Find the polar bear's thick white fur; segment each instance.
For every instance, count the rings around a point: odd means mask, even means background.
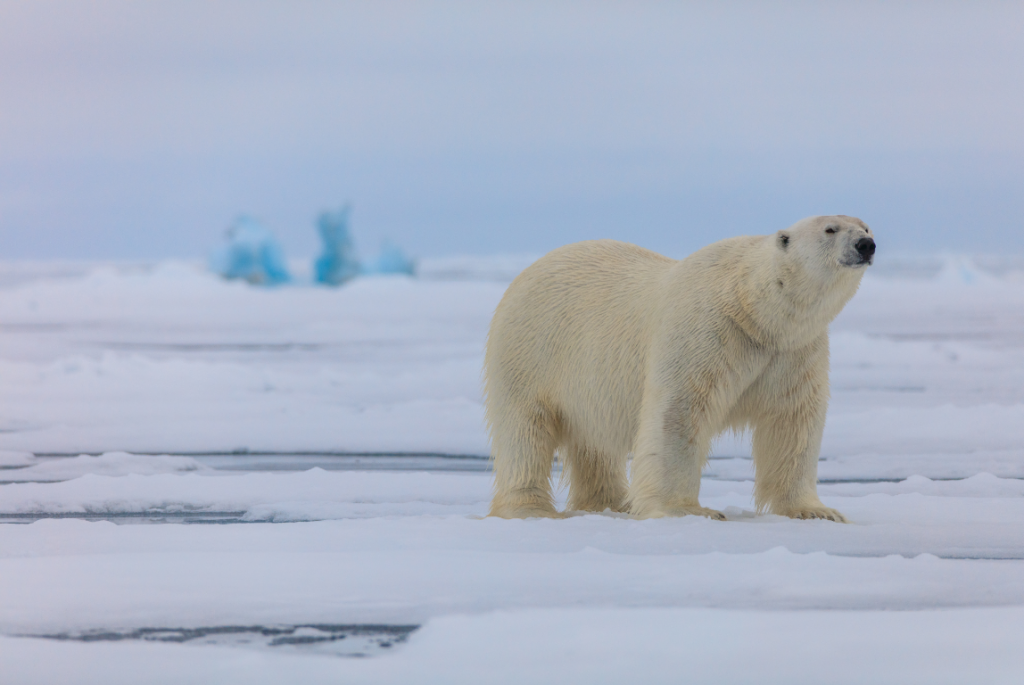
[[[640,518],[697,514],[722,519],[723,515],[698,504],[700,477],[714,436],[725,430],[752,430],[756,510],[794,517],[846,521],[840,513],[823,505],[816,492],[818,459],[829,395],[828,326],[855,293],[875,250],[872,232],[862,221],[842,215],[808,218],[772,235],[736,237],[717,242],[678,262],[631,244],[607,240],[581,242],[556,249],[526,269],[513,281],[496,310],[489,333],[485,359],[486,415],[491,437],[496,483],[490,515],[508,518],[560,515],[553,504],[550,473],[557,450],[569,485],[568,510],[624,511]]]

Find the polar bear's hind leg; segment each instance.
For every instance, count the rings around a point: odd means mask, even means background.
[[[614,512],[626,512],[625,500],[628,488],[625,455],[617,457],[597,449],[575,444],[564,448],[565,453],[563,478],[569,481],[570,489],[567,510],[601,512],[609,509]]]
[[[504,518],[560,517],[554,506],[551,483],[551,468],[558,439],[556,419],[546,407],[538,406],[531,412],[521,412],[521,415],[498,413],[500,420],[491,422],[493,463],[495,474],[495,491],[489,515]]]

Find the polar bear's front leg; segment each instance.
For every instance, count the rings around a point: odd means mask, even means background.
[[[824,336],[806,349],[780,355],[768,366],[755,388],[758,410],[753,419],[753,457],[755,469],[754,497],[757,510],[799,519],[823,519],[847,523],[842,513],[823,505],[817,494],[817,469],[828,401],[828,340]]]
[[[701,473],[711,441],[700,440],[686,445],[679,445],[677,441],[659,439],[658,431],[650,431],[648,439],[641,438],[635,453],[631,470],[631,480],[627,502],[627,512],[638,518],[655,518],[669,516],[699,515],[718,520],[726,520],[721,512],[701,506],[698,499]]]
[[[692,386],[673,392],[658,388],[649,388],[645,395],[639,430],[635,446],[627,504],[629,513],[639,518],[650,518],[668,516],[698,515],[725,521],[722,512],[700,506],[698,499],[702,471],[709,451],[712,435],[711,427],[716,423],[715,410],[724,404],[720,400],[723,389],[715,383],[707,383],[693,391]]]

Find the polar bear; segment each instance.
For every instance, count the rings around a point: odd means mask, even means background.
[[[486,416],[492,444],[495,488],[490,515],[507,518],[560,516],[553,504],[550,471],[557,450],[569,485],[568,510],[627,512],[639,518],[696,514],[724,520],[723,514],[698,504],[700,477],[714,436],[727,429],[753,431],[754,499],[758,512],[845,522],[840,513],[823,505],[816,492],[818,460],[829,396],[828,326],[855,293],[876,249],[872,232],[860,219],[840,215],[810,217],[769,236],[745,236],[722,240],[678,261],[630,244],[609,240],[586,241],[556,249],[526,269],[512,282],[496,310],[487,339],[484,369]]]

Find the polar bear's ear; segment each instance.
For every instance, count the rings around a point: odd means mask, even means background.
[[[777,238],[777,244],[781,249],[786,250],[789,244],[790,237],[787,233],[780,231]]]

